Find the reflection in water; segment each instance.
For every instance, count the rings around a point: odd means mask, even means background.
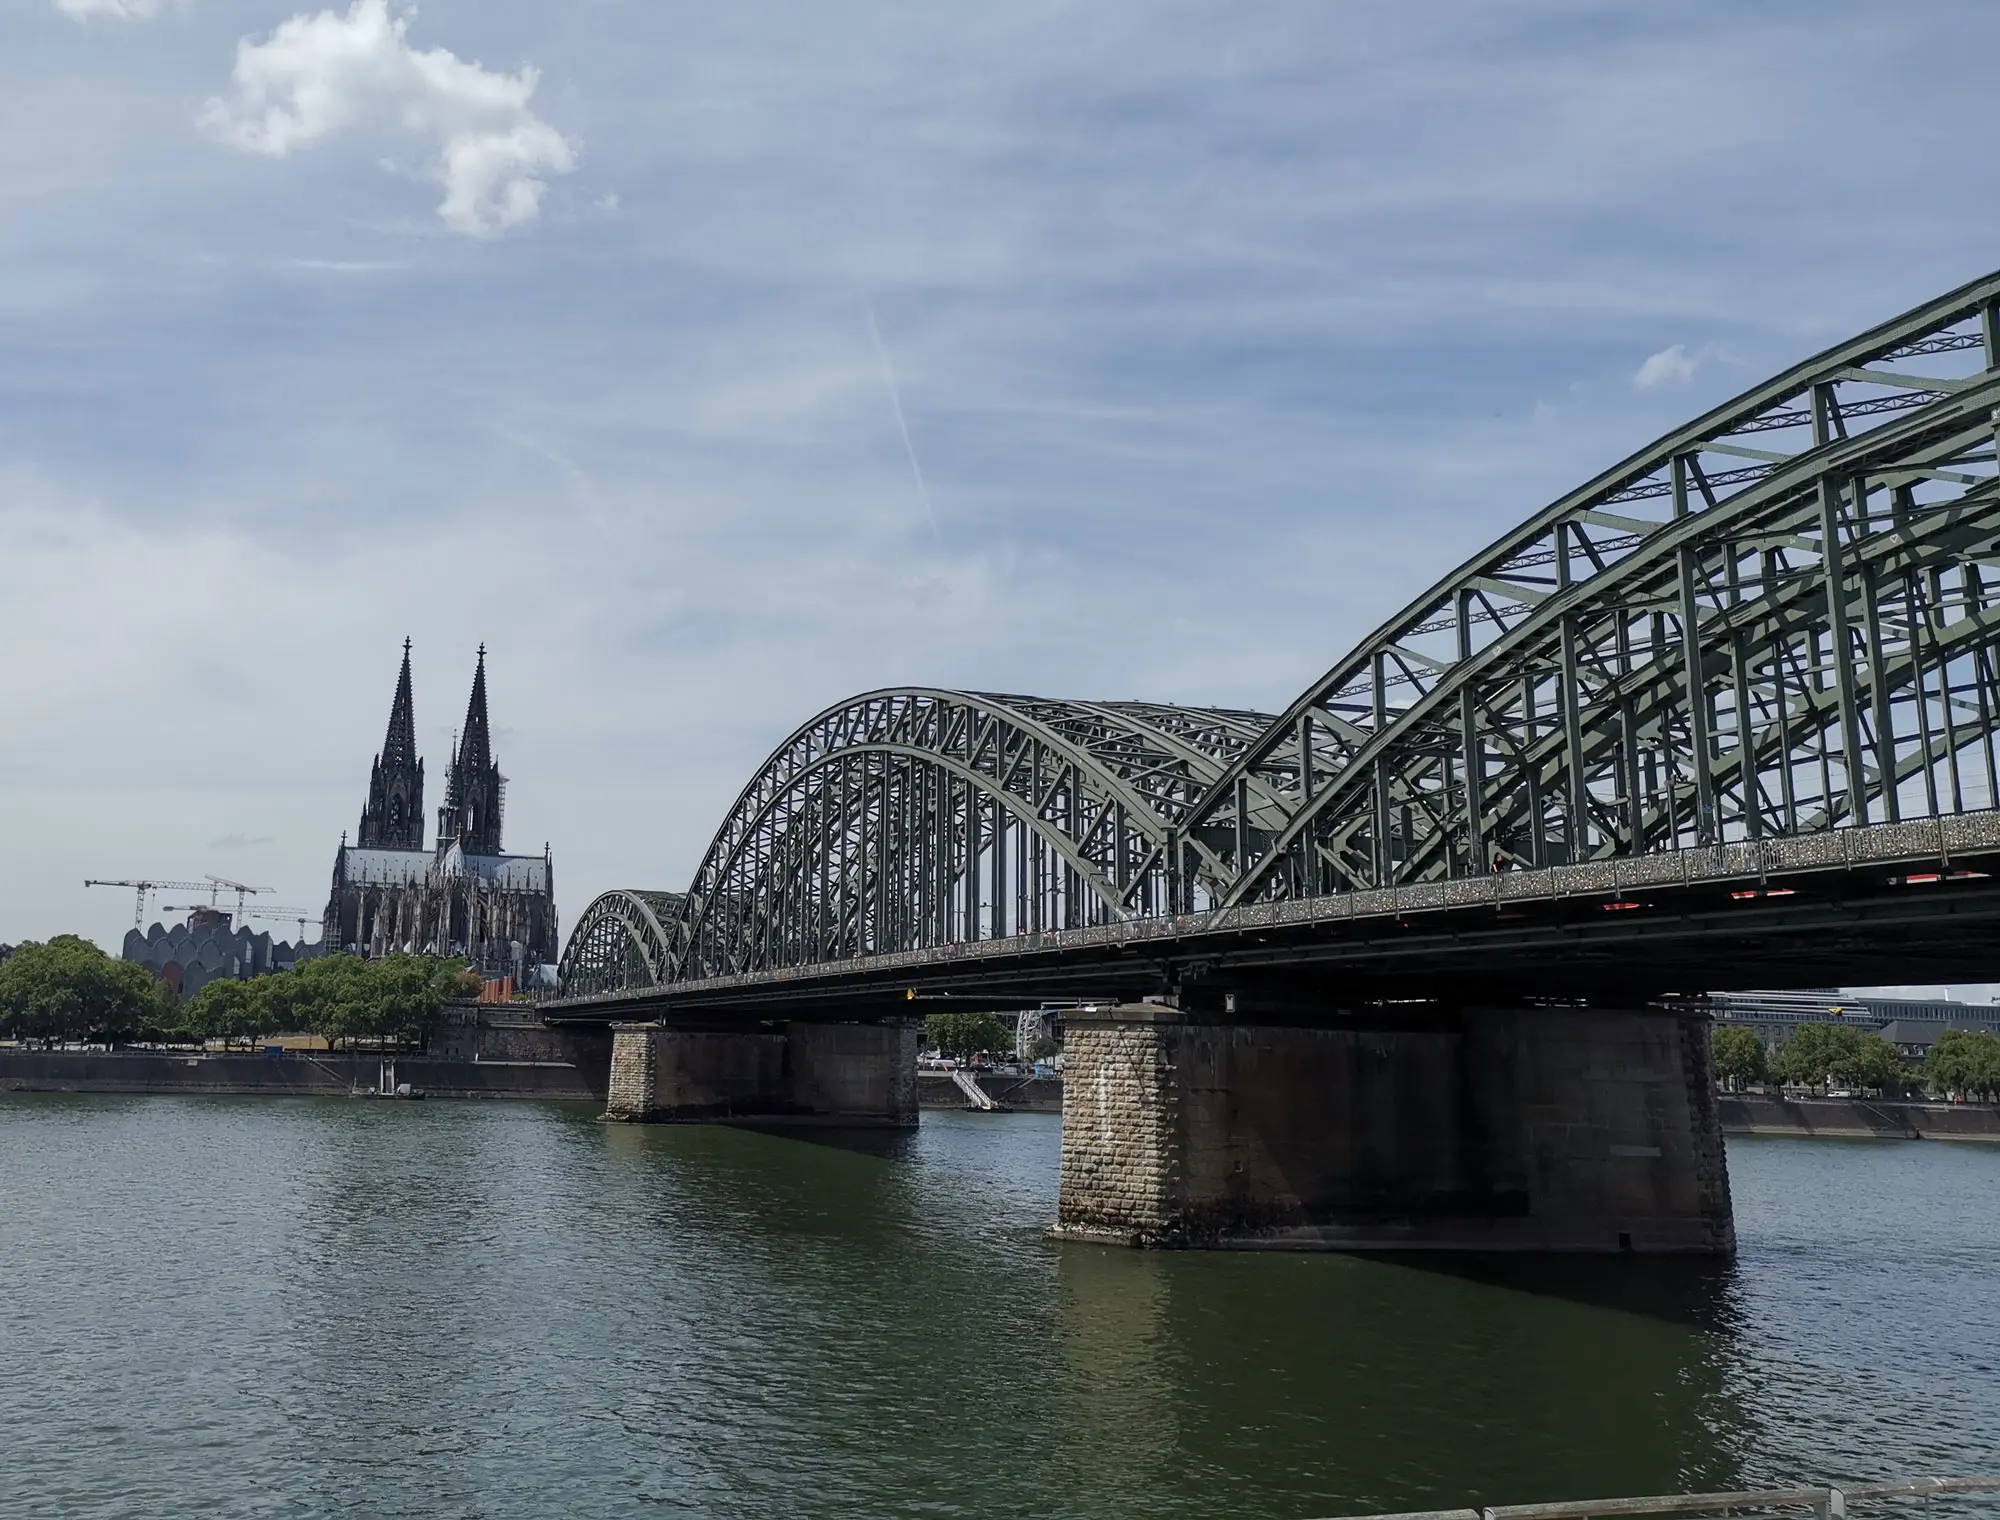
[[[2000,1151],[1936,1146],[1755,1145],[1732,1148],[1743,1257],[1733,1270],[1661,1261],[1143,1254],[1049,1241],[1059,1123],[1051,1116],[930,1115],[915,1135],[606,1126],[565,1106],[0,1097],[0,1144],[12,1161],[0,1222],[0,1427],[9,1442],[0,1513],[547,1515],[1304,1516],[1367,1510],[1984,1467],[2000,1415],[2000,1309],[1991,1290]]]
[[[1170,1341],[1166,1260],[1158,1254],[1067,1244],[1059,1248],[1055,1329],[1062,1351],[1066,1400],[1050,1413],[1064,1423],[1058,1438],[1067,1470],[1077,1476],[1076,1506],[1085,1512],[1115,1512],[1121,1500],[1137,1493],[1172,1492],[1177,1486],[1185,1383]]]
[[[1526,1293],[1550,1295],[1581,1304],[1619,1310],[1726,1335],[1734,1331],[1739,1319],[1737,1300],[1738,1267],[1734,1261],[1703,1256],[1627,1256],[1587,1255],[1548,1257],[1524,1253],[1447,1253],[1433,1252],[1379,1253],[1371,1259]]]
[[[1282,1514],[1288,1503],[1325,1513],[1457,1505],[1473,1500],[1580,1497],[1735,1485],[1742,1420],[1722,1393],[1725,1340],[1668,1318],[1577,1303],[1557,1292],[1573,1275],[1560,1271],[1541,1293],[1360,1257],[1230,1255],[1136,1256],[1076,1247],[1063,1252],[1065,1338],[1099,1374],[1094,1391],[1107,1417],[1078,1423],[1090,1431],[1126,1429],[1124,1463],[1144,1463],[1174,1491],[1250,1497],[1254,1508]],[[1159,1443],[1146,1427],[1168,1411]]]

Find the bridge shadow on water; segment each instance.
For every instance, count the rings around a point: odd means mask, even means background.
[[[576,1144],[602,1167],[595,1226],[620,1242],[619,1276],[670,1284],[644,1341],[671,1350],[679,1408],[727,1409],[761,1422],[778,1392],[791,1437],[811,1444],[824,1494],[796,1512],[950,1513],[1065,1516],[1242,1514],[1294,1518],[1465,1503],[1733,1487],[1743,1475],[1752,1426],[1727,1370],[1738,1342],[1734,1271],[1712,1263],[1655,1258],[1148,1252],[1045,1240],[1055,1209],[1056,1119],[929,1116],[918,1132],[777,1125],[577,1127]],[[774,1498],[760,1457],[715,1457],[727,1485]],[[894,1438],[856,1409],[859,1389],[920,1439]],[[829,1453],[857,1486],[826,1479]]]
[[[1689,1263],[1226,1253],[1139,1254],[1082,1247],[1061,1252],[1057,1325],[1066,1365],[1072,1461],[1107,1486],[1099,1492],[1230,1492],[1245,1513],[1325,1514],[1737,1486],[1743,1476],[1750,1424],[1727,1374],[1733,1341],[1730,1275]]]
[[[1731,1333],[1740,1323],[1740,1288],[1735,1262],[1694,1256],[1570,1255],[1508,1253],[1370,1252],[1371,1260],[1493,1287],[1565,1300],[1576,1304],[1645,1316],[1692,1329],[1721,1334]]]
[[[1651,1318],[1693,1330],[1726,1335],[1737,1327],[1740,1316],[1737,1268],[1732,1261],[1697,1256],[1557,1255],[1523,1252],[1375,1252],[1315,1253],[1353,1258],[1482,1285]],[[920,1155],[917,1131],[877,1126],[804,1125],[747,1118],[716,1126],[885,1162],[914,1162]]]
[[[915,1130],[883,1126],[851,1126],[832,1124],[801,1124],[776,1120],[745,1118],[718,1123],[717,1127],[780,1138],[882,1160],[897,1161],[910,1159],[917,1149]]]

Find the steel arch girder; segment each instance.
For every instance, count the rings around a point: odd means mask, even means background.
[[[601,991],[634,985],[624,972],[634,961],[648,973],[647,985],[665,981],[671,941],[666,925],[679,911],[681,895],[637,889],[613,889],[600,894],[586,908],[572,931],[559,963],[558,980],[565,990]],[[612,980],[609,962],[615,958],[620,973]]]
[[[1271,876],[1303,837],[1302,819],[1326,811],[1329,792],[1357,784],[1349,779],[1381,750],[1388,731],[1404,727],[1447,681],[1489,661],[1520,630],[1545,627],[1588,588],[1614,588],[1632,562],[1668,534],[1695,534],[1725,527],[1730,509],[1745,510],[1768,498],[1769,484],[1803,470],[1840,468],[1843,446],[1881,446],[1877,435],[1922,432],[1933,414],[1987,404],[1989,375],[1917,380],[1865,364],[1979,348],[1992,359],[2000,276],[1988,276],[1792,369],[1642,451],[1562,500],[1453,574],[1380,629],[1298,698],[1196,808],[1193,821],[1220,819],[1230,833],[1233,784],[1257,766],[1299,769],[1287,750],[1311,726],[1333,719],[1363,737],[1349,746],[1324,790],[1307,781],[1286,790],[1287,824],[1256,857],[1234,852],[1224,900],[1236,903],[1273,890]],[[1649,481],[1665,480],[1677,514],[1654,523],[1603,512],[1602,503]],[[1699,464],[1703,457],[1758,452],[1763,461],[1736,493],[1718,498]],[[1817,442],[1792,454],[1748,449],[1723,431],[1772,432],[1780,422],[1795,431],[1810,426]],[[1440,632],[1439,609],[1456,601],[1459,658],[1433,658],[1411,647],[1414,632]],[[1416,704],[1390,711],[1381,693],[1389,664],[1403,665],[1402,680],[1422,685],[1421,669],[1433,676]],[[1335,716],[1341,698],[1375,696],[1372,729]],[[1878,407],[1881,398],[1840,401],[1839,384],[1888,389],[1895,408]],[[1577,524],[1621,530],[1622,543],[1565,534]],[[1845,428],[1882,416],[1899,421],[1848,436]],[[1536,589],[1524,571],[1550,564],[1555,571]],[[1468,623],[1499,631],[1471,648]],[[1802,396],[1812,397],[1812,414],[1781,410]],[[1589,574],[1575,581],[1571,569],[1588,560]],[[1515,600],[1503,609],[1491,600],[1503,592]],[[1978,318],[1977,332],[1953,332]],[[1512,585],[1499,574],[1514,563]]]
[[[1812,495],[1828,482],[1948,475],[1972,483],[1965,498],[1926,505],[1929,512],[1949,511],[1991,488],[1992,409],[2000,400],[2000,377],[1989,377],[1901,422],[1817,451],[1708,512],[1677,519],[1633,549],[1615,570],[1548,602],[1474,658],[1445,673],[1437,684],[1354,757],[1353,763],[1293,817],[1270,851],[1235,883],[1232,902],[1252,897],[1282,859],[1324,818],[1353,810],[1354,792],[1367,784],[1366,768],[1399,748],[1441,739],[1440,713],[1453,698],[1471,697],[1483,710],[1480,682],[1513,682],[1539,651],[1545,658],[1560,619],[1625,614],[1661,590],[1645,580],[1673,573],[1676,557],[1688,550],[1712,549],[1736,537],[1783,534],[1792,524],[1784,520],[1812,511]],[[1976,445],[1981,456],[1966,462],[1988,473],[1940,472],[1940,461],[1955,460]],[[1697,633],[1705,639],[1719,630],[1697,614]],[[1860,536],[1839,545],[1842,555],[1861,546]],[[1480,730],[1481,741],[1494,737],[1492,729]]]
[[[714,931],[716,910],[726,903],[739,920],[787,882],[760,882],[754,860],[744,882],[745,855],[766,830],[800,809],[816,778],[853,757],[879,753],[933,768],[994,799],[1070,865],[1107,910],[1124,917],[1141,874],[1166,864],[1174,849],[1176,815],[1194,802],[1222,770],[1224,761],[1145,720],[1159,711],[1235,729],[1244,741],[1266,715],[1124,704],[1094,704],[929,688],[893,688],[863,694],[814,715],[773,752],[742,792],[713,840],[671,931],[671,975],[682,976]],[[1057,788],[1036,797],[1032,789],[1049,773],[1051,760],[1093,799],[1098,829],[1109,816],[1120,820],[1145,842],[1145,859],[1133,862],[1132,881],[1118,883],[1069,835],[1041,814]],[[1129,774],[1064,728],[1095,724],[1103,742],[1135,750]],[[1182,767],[1178,797],[1146,788],[1161,773],[1158,750]],[[1011,788],[1024,749],[1031,752],[1028,796]],[[721,937],[733,952],[748,952],[756,943],[755,922],[745,921],[749,936]],[[1215,870],[1214,854],[1195,840],[1186,847]],[[803,873],[810,863],[801,858],[792,868]]]
[[[1641,451],[1558,502],[1462,566],[1385,624],[1311,687],[1231,766],[1189,820],[1242,838],[1233,816],[1234,789],[1242,777],[1260,770],[1277,778],[1288,822],[1259,853],[1233,851],[1223,900],[1236,903],[1272,889],[1269,877],[1301,838],[1300,815],[1323,812],[1326,794],[1295,756],[1325,753],[1318,734],[1341,734],[1341,755],[1326,786],[1337,787],[1414,709],[1389,705],[1384,689],[1401,681],[1431,692],[1455,671],[1489,658],[1493,648],[1525,624],[1547,625],[1551,604],[1601,580],[1613,585],[1629,556],[1661,536],[1732,506],[1831,447],[1872,437],[1884,427],[1849,433],[1881,418],[1935,412],[1984,382],[1985,376],[1911,377],[1888,367],[1915,357],[1934,367],[1937,355],[1976,350],[1991,363],[2000,303],[2000,274],[1973,282],[1786,371]],[[1740,439],[1759,433],[1809,433],[1814,441],[1790,454],[1746,447]],[[1760,463],[1728,483],[1744,488],[1719,497],[1714,488],[1727,472],[1705,472],[1701,463],[1749,455]],[[1606,508],[1646,496],[1671,501],[1676,514],[1659,521],[1629,517]],[[1415,647],[1424,636],[1455,632],[1459,648],[1440,655]],[[1854,390],[1887,390],[1887,396],[1851,395]]]
[[[1751,744],[1736,739],[1710,756],[1711,777],[1718,797],[1736,789],[1738,819],[1754,832],[1787,833],[1762,786],[1767,767],[1803,763],[1807,742],[1820,738],[1840,715],[1838,683],[1779,694],[1778,719],[1750,725]],[[1912,540],[1905,529],[1850,543],[1843,580],[1869,574],[1884,581],[1943,569],[1979,554],[2000,561],[2000,493],[1989,484],[1974,495],[1940,506],[1930,515],[1951,520],[1951,534]],[[1703,650],[1789,647],[1801,635],[1825,634],[1811,604],[1828,593],[1824,573],[1808,571],[1782,597],[1748,604],[1739,615],[1720,617],[1703,629]],[[1926,675],[1972,655],[2000,634],[2000,610],[1987,610],[1934,626],[1921,645],[1911,638],[1883,653],[1878,694],[1894,703]],[[1647,734],[1657,734],[1688,705],[1685,661],[1675,658],[1637,668],[1608,691]],[[1881,748],[1883,716],[1868,708],[1867,743],[1854,768],[1862,781],[1861,809],[1883,800],[1883,788],[1916,775],[1947,752],[1943,733],[1920,754],[1885,769],[1877,757],[1871,771],[1866,750]],[[1634,836],[1614,837],[1625,821],[1613,819],[1597,855],[1638,852],[1679,826],[1679,817],[1654,810],[1645,813]],[[1520,757],[1521,767],[1539,772],[1541,794],[1559,797],[1566,778],[1563,738],[1553,734]],[[1523,826],[1530,790],[1514,784],[1485,813],[1485,838]],[[1600,764],[1622,737],[1613,724],[1584,727],[1587,759]],[[1952,747],[1962,750],[1993,738],[1987,729],[1970,729]],[[1756,704],[1767,716],[1772,710],[1767,683],[1759,681]],[[1836,821],[1834,810],[1825,807],[1809,827],[1826,827]],[[1851,820],[1853,775],[1841,807]],[[1754,672],[1742,671],[1747,686]]]

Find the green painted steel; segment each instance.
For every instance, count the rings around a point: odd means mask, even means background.
[[[2000,273],[1974,282],[1796,366],[1652,444],[1546,508],[1432,586],[1277,714],[909,688],[867,693],[817,715],[778,747],[731,808],[688,892],[644,923],[621,893],[592,905],[564,957],[565,992],[728,976],[1226,907],[1300,899],[1992,809],[2000,802],[1995,745],[2000,698],[2000,465],[1996,465]]]

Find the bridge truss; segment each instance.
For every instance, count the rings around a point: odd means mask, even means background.
[[[1799,365],[1662,439],[1551,506],[1436,584],[1336,664],[1281,715],[917,689],[872,692],[820,713],[780,746],[737,799],[686,894],[607,893],[581,919],[562,962],[565,994],[794,967],[1255,903],[1282,901],[1991,809],[2000,798],[1994,742],[2000,705],[2000,472],[1994,438],[2000,395],[2000,274],[1975,282]]]

